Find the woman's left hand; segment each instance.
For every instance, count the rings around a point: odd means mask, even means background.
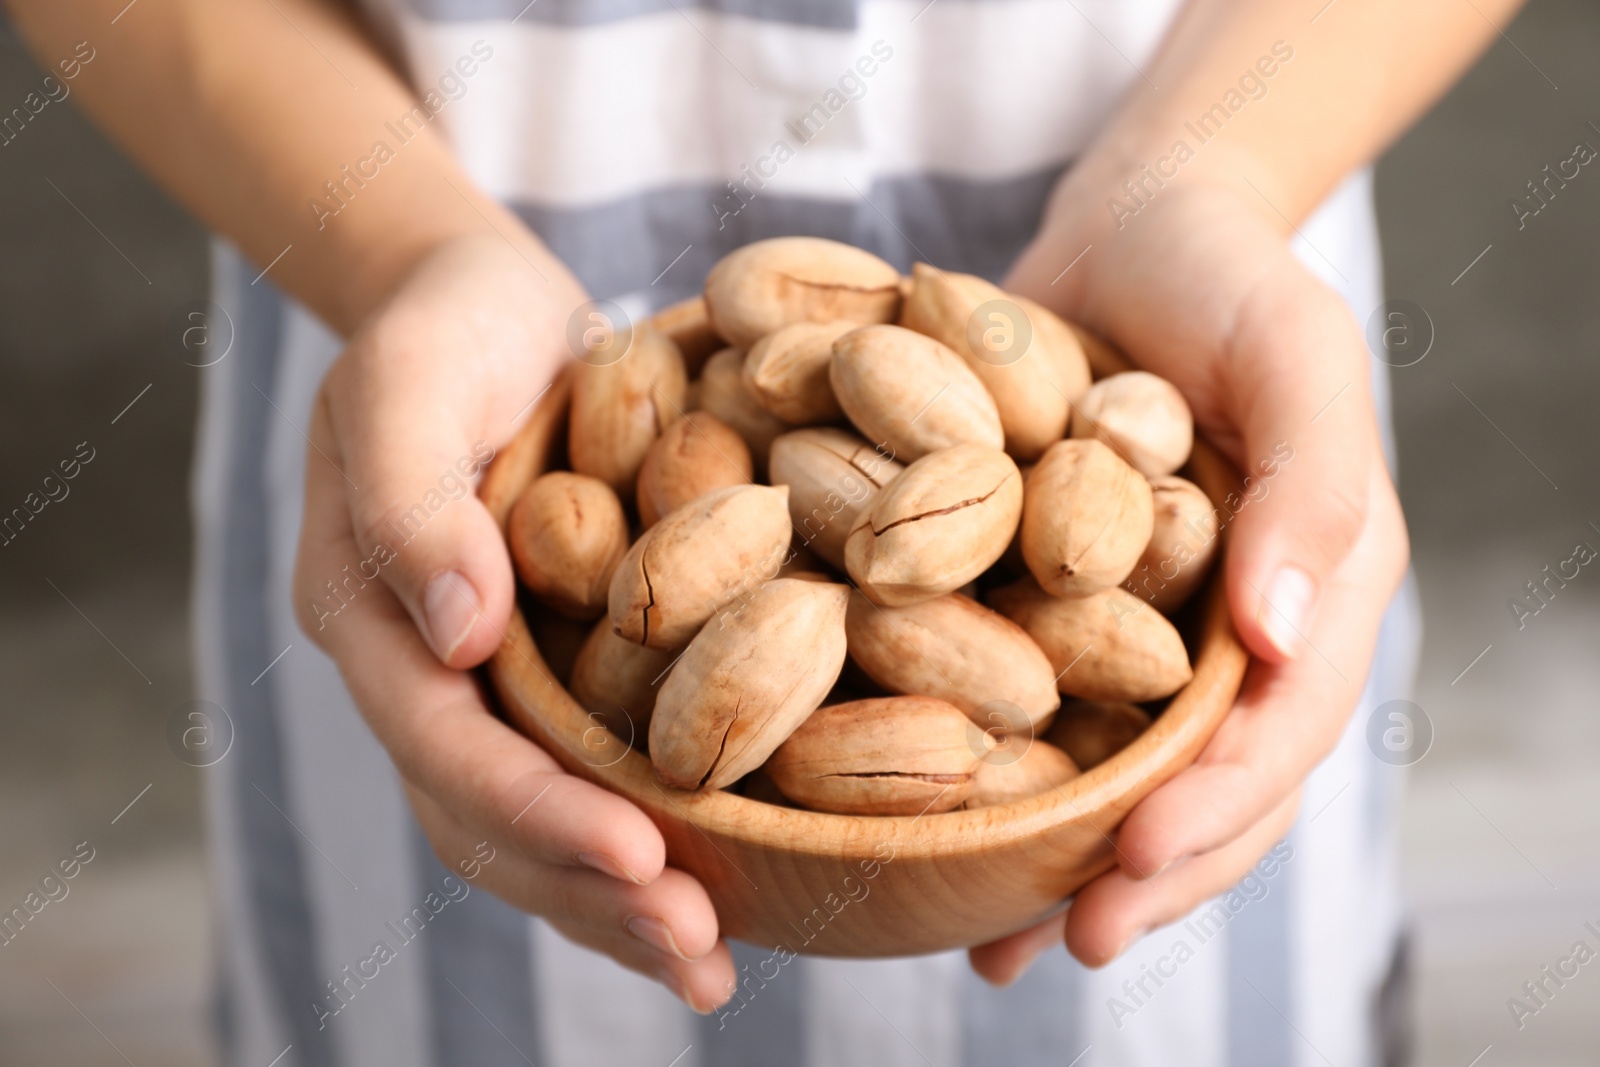
[[[1011,982],[1045,948],[1061,939],[1085,965],[1104,966],[1146,931],[1174,921],[1239,880],[1292,824],[1302,783],[1338,741],[1361,696],[1382,617],[1405,571],[1409,551],[1403,518],[1384,463],[1368,381],[1368,355],[1343,300],[1296,260],[1275,219],[1232,189],[1199,181],[1167,191],[1119,230],[1107,227],[1098,197],[1083,211],[1059,210],[1004,283],[1114,342],[1136,364],[1174,381],[1194,408],[1197,428],[1240,468],[1267,483],[1265,495],[1249,497],[1232,521],[1224,578],[1235,627],[1253,657],[1235,705],[1197,760],[1134,807],[1115,836],[1117,867],[1079,890],[1067,912],[1029,930],[971,950],[974,969],[995,983]],[[1259,463],[1287,444],[1293,456],[1265,480]],[[1056,286],[1062,267],[1091,242],[1096,249]]]

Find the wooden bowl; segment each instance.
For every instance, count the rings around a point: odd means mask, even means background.
[[[1147,731],[1119,754],[1056,790],[1006,805],[916,817],[869,817],[826,814],[776,806],[723,791],[696,793],[661,786],[646,755],[624,749],[555,681],[520,610],[511,619],[505,640],[487,670],[509,723],[551,753],[565,768],[633,801],[653,819],[665,837],[669,862],[700,879],[715,906],[724,936],[803,955],[882,957],[921,954],[984,943],[1027,927],[1060,908],[1073,892],[1115,864],[1111,834],[1135,804],[1194,760],[1232,705],[1248,659],[1232,627],[1221,581],[1210,581],[1198,596],[1190,640],[1195,675]],[[518,436],[493,462],[479,493],[502,525],[520,491],[547,467],[564,425],[571,378],[564,375],[549,389]],[[1229,463],[1198,441],[1188,474],[1216,501],[1238,487]],[[655,322],[702,352],[707,346],[702,316],[691,303],[664,311]],[[1098,377],[1119,368],[1120,356],[1094,344],[1089,353]]]

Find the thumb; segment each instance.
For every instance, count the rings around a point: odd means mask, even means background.
[[[512,567],[499,526],[475,493],[475,481],[497,452],[494,444],[474,436],[435,402],[411,405],[390,394],[383,403],[344,402],[339,380],[330,372],[313,421],[312,442],[327,450],[343,474],[347,519],[361,554],[360,562],[334,578],[334,593],[352,592],[351,583],[379,579],[399,598],[439,661],[463,670],[481,663],[499,646],[515,593]],[[324,427],[331,444],[318,443],[317,430]]]
[[[1317,283],[1291,277],[1259,294],[1244,310],[1232,339],[1229,372],[1237,406],[1234,414],[1242,433],[1241,490],[1225,502],[1233,527],[1226,577],[1233,618],[1242,640],[1255,655],[1272,663],[1292,659],[1302,652],[1328,576],[1350,551],[1366,520],[1370,465],[1378,443],[1364,347],[1341,299]]]

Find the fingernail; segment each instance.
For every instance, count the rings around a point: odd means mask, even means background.
[[[596,852],[579,852],[575,858],[582,864],[609,876],[641,885],[647,884],[646,880],[640,877],[607,855]]]
[[[1270,584],[1260,609],[1259,620],[1265,634],[1275,647],[1288,658],[1298,654],[1317,592],[1315,583],[1309,575],[1298,567],[1286,566],[1278,571]]]
[[[423,605],[431,643],[442,661],[448,661],[470,634],[480,614],[480,603],[475,588],[457,571],[448,571],[435,576],[426,587]]]
[[[634,916],[627,919],[624,924],[627,929],[633,936],[659,950],[673,955],[687,962],[693,962],[692,958],[686,955],[679,947],[668,926],[660,919],[643,916]]]

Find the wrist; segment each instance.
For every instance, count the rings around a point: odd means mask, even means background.
[[[1267,161],[1248,148],[1216,139],[1203,143],[1182,122],[1140,124],[1146,128],[1110,131],[1058,183],[1048,204],[1041,229],[1079,230],[1087,237],[1107,238],[1126,229],[1136,218],[1157,201],[1188,190],[1237,196],[1255,186],[1262,194],[1254,196],[1253,209],[1273,219],[1276,226],[1288,231],[1288,221],[1274,213],[1269,202],[1281,199],[1281,184]]]
[[[324,269],[331,284],[329,294],[335,328],[346,337],[387,303],[426,261],[454,243],[499,232],[528,257],[548,255],[521,222],[499,205],[472,192],[476,204],[446,189],[450,203],[420,219],[412,212],[391,210],[371,213],[365,218],[352,215],[349,226],[330,225],[320,237],[327,242]]]
[[[516,214],[478,188],[448,159],[424,159],[382,183],[375,183],[340,213],[305,235],[310,265],[300,264],[296,280],[316,294],[310,302],[346,338],[388,303],[423,266],[453,246],[479,241],[515,254],[509,258],[541,280],[565,289],[579,288],[571,274]]]
[[[1173,149],[1173,142],[1128,139],[1103,142],[1062,178],[1049,200],[1037,234],[1013,267],[1006,286],[1051,307],[1096,332],[1106,333],[1095,311],[1110,289],[1125,288],[1136,273],[1161,269],[1161,249],[1186,241],[1200,216],[1244,218],[1280,234],[1288,234],[1290,225],[1244,180],[1245,176],[1265,193],[1260,164],[1238,152],[1218,146],[1206,161]]]

